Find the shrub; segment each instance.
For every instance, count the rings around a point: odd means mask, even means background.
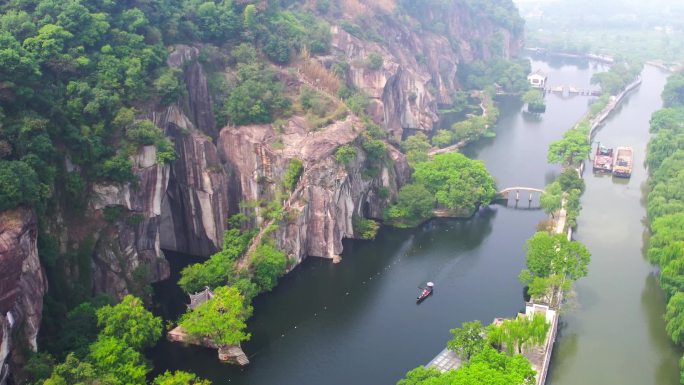
[[[352,218],[353,230],[355,235],[361,239],[367,240],[371,240],[375,238],[379,229],[380,225],[376,221],[358,216],[354,215]]]
[[[348,166],[351,162],[355,160],[357,156],[356,148],[351,145],[348,144],[341,146],[336,150],[335,157],[338,162],[346,166]]]
[[[276,284],[278,278],[284,274],[287,262],[286,254],[269,244],[263,244],[256,248],[252,262],[252,267],[254,275],[253,280],[257,285],[261,291],[270,291]]]
[[[10,209],[22,204],[26,204],[31,205],[37,203],[41,197],[41,189],[37,174],[32,168],[22,161],[8,161],[0,160],[0,211]]]
[[[372,52],[367,56],[366,61],[366,65],[368,69],[373,70],[379,70],[383,65],[384,61],[381,55],[378,54],[374,52]]]
[[[287,191],[292,191],[296,185],[303,171],[303,164],[301,160],[295,158],[295,159],[290,160],[287,169],[283,178],[283,185]]]

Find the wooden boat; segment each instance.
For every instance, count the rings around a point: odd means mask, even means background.
[[[432,282],[428,282],[426,287],[425,287],[417,298],[416,301],[418,303],[422,302],[423,300],[432,294],[434,289],[434,285]]]
[[[617,148],[614,160],[613,167],[613,175],[619,177],[623,177],[628,178],[631,176],[633,164],[633,151],[632,147],[626,146]]]
[[[610,173],[612,170],[614,158],[614,152],[612,148],[607,148],[602,146],[599,141],[596,151],[593,162],[593,172],[605,172]]]

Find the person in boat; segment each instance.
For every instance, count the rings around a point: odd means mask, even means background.
[[[434,283],[428,281],[426,289],[425,287],[419,297],[420,298],[426,297],[428,295],[432,292],[434,287]]]

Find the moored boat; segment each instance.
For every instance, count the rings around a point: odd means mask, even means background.
[[[603,147],[599,142],[596,151],[593,162],[593,172],[604,172],[611,173],[613,166],[614,152],[612,148]]]
[[[631,177],[632,170],[633,164],[633,151],[632,147],[626,146],[622,146],[617,148],[614,160],[613,167],[613,175],[619,177],[623,177],[627,178]]]
[[[430,282],[428,282],[426,287],[425,287],[417,298],[416,301],[418,303],[422,302],[423,300],[433,293],[434,287],[434,283]]]

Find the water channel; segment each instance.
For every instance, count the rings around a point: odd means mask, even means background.
[[[516,277],[524,265],[524,245],[545,215],[538,210],[492,205],[466,220],[434,220],[412,230],[382,229],[375,241],[346,241],[342,264],[334,265],[326,260],[310,258],[281,280],[273,292],[257,297],[248,327],[253,339],[242,345],[252,363],[246,370],[217,362],[216,351],[161,341],[151,354],[156,370],[187,370],[212,380],[214,384],[285,385],[291,384],[368,385],[394,384],[409,369],[428,362],[450,339],[449,329],[476,318],[488,324],[495,317],[511,317],[524,308],[523,290]],[[653,371],[663,369],[661,348],[664,334],[661,323],[663,300],[642,258],[627,276],[617,261],[628,256],[612,247],[619,242],[641,242],[643,207],[639,206],[641,171],[626,185],[613,183],[609,178],[596,181],[610,186],[597,193],[590,180],[580,224],[580,236],[595,254],[591,275],[578,288],[578,300],[585,306],[567,316],[554,363],[553,383],[600,383],[573,376],[575,372],[622,353],[630,337],[640,337],[628,346],[653,347],[636,358],[648,360],[627,367],[634,371],[647,364]],[[498,137],[481,141],[463,150],[469,156],[483,160],[501,188],[512,186],[542,187],[560,171],[546,163],[546,147],[584,114],[589,98],[584,96],[569,97],[547,95],[547,111],[540,119],[522,112],[522,103],[505,99],[500,105],[500,120],[495,129]],[[550,85],[570,84],[587,89],[594,67],[533,61],[533,68],[548,71]],[[162,305],[161,314],[174,318],[183,308],[173,279],[155,285],[155,294]],[[639,94],[654,87],[649,107],[637,107],[632,98],[615,119],[628,112],[639,115],[639,121],[647,121],[662,86],[664,75],[653,74],[659,81],[651,86],[646,75]],[[631,311],[623,329],[621,316],[612,317],[598,292],[613,291]],[[605,334],[616,333],[615,339],[623,342],[598,356],[592,344],[595,330]],[[624,213],[603,220],[604,226],[592,224],[592,218],[610,215],[600,206],[622,202],[611,195],[625,196]],[[435,294],[420,305],[415,304],[418,286],[429,280],[436,282]],[[638,156],[646,142],[646,127],[633,139]],[[606,272],[596,265],[606,250],[614,269]],[[606,232],[602,244],[594,244],[588,238],[590,230]],[[676,361],[667,356],[666,372],[677,374]],[[623,245],[619,248],[641,256],[640,246]],[[614,219],[625,227],[624,234],[608,226]],[[584,313],[599,308],[595,316]],[[171,262],[178,263],[184,258],[177,256]],[[634,383],[676,383],[651,381]],[[519,206],[527,206],[526,197]]]
[[[642,74],[643,82],[639,89],[630,95],[594,137],[606,146],[631,145],[634,149],[634,169],[630,180],[585,175],[587,189],[582,198],[583,210],[578,220],[578,230],[574,237],[586,245],[593,254],[588,276],[576,283],[575,308],[564,313],[552,359],[550,375],[547,383],[551,385],[580,384],[662,385],[679,383],[678,359],[682,355],[666,335],[664,329],[665,297],[657,282],[653,267],[648,263],[644,255],[644,243],[647,238],[645,201],[647,173],[644,167],[650,114],[662,106],[660,97],[667,75],[655,68],[647,66]]]

